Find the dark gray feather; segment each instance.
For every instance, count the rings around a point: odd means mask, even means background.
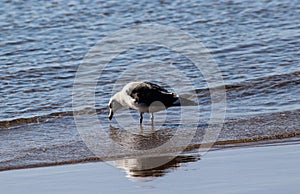
[[[168,92],[167,90],[160,86],[156,84],[148,82],[143,82],[135,87],[131,92],[130,96],[134,99],[136,103],[145,104],[146,106],[150,106],[152,102],[158,101],[162,103],[167,108],[174,105],[174,102],[179,99],[176,95],[176,94]]]

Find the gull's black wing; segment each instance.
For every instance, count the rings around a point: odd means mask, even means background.
[[[168,92],[167,90],[160,86],[156,84],[149,82],[143,82],[135,87],[131,92],[130,96],[134,99],[136,103],[144,104],[148,106],[150,106],[150,104],[156,101],[158,101],[162,103],[167,107],[174,105],[174,102],[179,99],[178,98],[176,94]]]

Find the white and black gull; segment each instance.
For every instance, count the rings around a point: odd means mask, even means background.
[[[153,113],[159,111],[164,110],[170,107],[179,106],[185,105],[186,106],[196,105],[196,103],[190,100],[180,97],[176,94],[168,91],[162,87],[156,84],[149,82],[131,82],[124,86],[124,88],[111,97],[108,105],[109,111],[109,120],[111,120],[116,111],[127,108],[136,110],[140,112],[140,124],[142,124],[143,118],[143,113],[150,113],[152,123],[154,118]]]

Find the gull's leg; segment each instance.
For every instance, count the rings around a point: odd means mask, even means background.
[[[153,124],[154,118],[154,113],[151,113],[151,116],[150,116],[152,124]]]
[[[151,113],[151,117],[150,115],[151,121],[151,128],[153,132],[154,130],[154,113]]]
[[[140,124],[142,124],[143,118],[143,114],[145,114],[141,112],[140,115]]]

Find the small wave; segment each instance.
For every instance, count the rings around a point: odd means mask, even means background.
[[[249,89],[253,90],[256,94],[258,90],[265,89],[273,90],[278,88],[288,87],[292,85],[299,85],[300,83],[300,72],[293,72],[295,73],[286,74],[276,75],[250,80],[237,84],[229,85],[225,85],[226,92],[244,92],[249,91]],[[204,88],[202,89],[197,89],[196,92],[198,94],[202,94],[200,95],[205,96],[209,95],[209,88]]]
[[[101,113],[105,112],[106,109],[105,108],[97,109],[87,108],[87,109],[76,111],[72,111],[56,112],[45,115],[37,116],[26,118],[20,118],[9,120],[0,121],[0,129],[3,128],[7,129],[8,128],[25,124],[39,123],[40,124],[47,122],[49,119],[53,118],[57,118],[69,116],[84,114],[88,114]]]
[[[229,47],[218,49],[213,50],[212,49],[211,54],[224,54],[234,52],[241,52],[241,50],[249,50],[249,48],[263,47],[267,46],[266,45],[259,42],[250,42],[246,44],[239,44],[233,45]]]
[[[227,100],[231,105],[228,109],[233,108],[241,103],[245,105],[245,107],[250,107],[259,109],[257,104],[251,103],[254,101],[246,101],[246,99],[250,99],[255,98],[257,102],[264,103],[264,106],[259,108],[273,107],[277,111],[285,111],[289,109],[283,109],[282,102],[277,98],[285,99],[285,103],[288,107],[292,106],[297,105],[297,97],[291,95],[298,92],[296,91],[299,90],[300,80],[300,72],[295,72],[288,74],[276,75],[254,79],[243,82],[237,84],[225,85],[226,92]],[[196,93],[198,98],[202,105],[206,105],[211,103],[210,94],[210,88],[202,88],[200,89],[196,89]],[[242,114],[248,114],[250,113],[243,111]],[[288,90],[290,95],[291,96],[286,96]],[[258,99],[257,95],[261,95],[262,97]],[[236,110],[240,109],[242,111],[241,106]],[[258,113],[264,113],[259,111],[258,111]],[[217,88],[211,88],[214,89],[219,89]],[[269,99],[265,101],[264,99]]]
[[[34,42],[37,40],[26,37],[25,39],[21,40],[7,41],[0,44],[0,46],[4,46],[15,45],[19,45],[30,42]]]
[[[0,127],[8,128],[19,125],[25,124],[36,123],[40,123],[47,122],[47,119],[50,118],[66,116],[71,116],[74,114],[71,111],[69,112],[59,112],[53,113],[46,115],[38,116],[27,118],[20,118],[9,120],[4,121],[0,121]]]

